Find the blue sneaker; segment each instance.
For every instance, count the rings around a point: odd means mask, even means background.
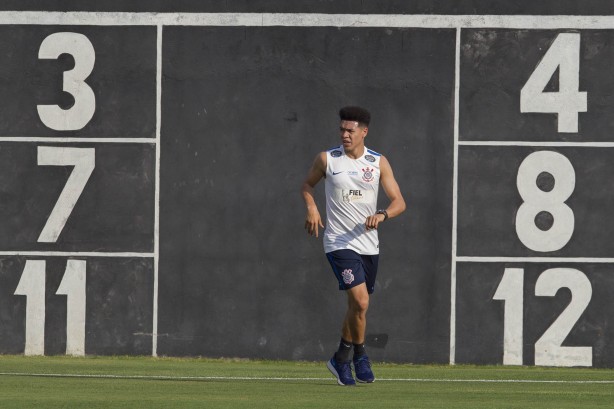
[[[327,367],[330,371],[337,379],[339,385],[352,386],[356,384],[352,374],[350,362],[337,362],[333,356],[327,363]]]
[[[375,381],[375,377],[371,369],[371,364],[367,355],[363,355],[358,357],[354,357],[353,362],[356,375],[356,379],[360,382],[365,383],[371,383]]]

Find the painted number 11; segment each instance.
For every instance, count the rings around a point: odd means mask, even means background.
[[[26,328],[25,355],[44,355],[45,317],[46,262],[42,260],[27,260],[24,270],[14,295],[22,295],[27,297],[26,318]],[[85,335],[86,279],[86,260],[68,260],[64,276],[55,295],[67,295],[66,355],[84,355]]]

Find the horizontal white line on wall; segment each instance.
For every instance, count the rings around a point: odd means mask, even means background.
[[[535,257],[491,257],[469,256],[457,256],[455,261],[459,262],[495,263],[499,263],[503,262],[508,263],[520,262],[537,263],[614,263],[614,258],[598,257],[590,258],[592,257],[543,257],[539,256]]]
[[[135,143],[156,144],[157,140],[154,138],[96,138],[74,137],[20,137],[0,136],[0,142],[15,142],[58,143]]]
[[[131,252],[91,252],[69,251],[0,251],[0,256],[15,256],[38,257],[95,257],[139,258],[153,258],[155,253]]]
[[[551,16],[507,15],[448,15],[350,14],[286,13],[166,13],[136,12],[132,13],[122,12],[54,12],[32,11],[2,11],[0,15],[0,25],[20,24],[35,25],[53,25],[152,26],[162,25],[175,26],[279,26],[302,27],[344,27],[453,28],[499,28],[522,29],[614,29],[614,16]]]
[[[558,142],[541,142],[537,141],[533,142],[529,141],[459,141],[459,145],[464,146],[523,146],[546,147],[597,147],[601,148],[606,147],[614,147],[614,142],[566,142],[562,141]]]

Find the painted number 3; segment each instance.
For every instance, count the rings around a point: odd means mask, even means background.
[[[73,56],[75,64],[72,70],[63,73],[63,90],[74,97],[74,105],[68,109],[63,109],[57,105],[38,105],[37,108],[40,119],[48,127],[54,130],[63,131],[78,130],[83,128],[93,117],[95,110],[95,95],[93,91],[85,81],[93,70],[95,59],[95,52],[92,44],[86,36],[78,33],[62,32],[52,34],[45,38],[41,44],[39,51],[39,59],[56,59],[62,54],[69,54]]]

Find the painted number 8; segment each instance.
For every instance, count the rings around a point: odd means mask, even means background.
[[[523,200],[523,204],[519,207],[516,217],[516,232],[521,242],[532,251],[547,252],[559,250],[565,246],[571,238],[574,231],[574,213],[565,202],[573,193],[575,186],[575,172],[571,163],[566,157],[559,153],[551,151],[538,151],[527,156],[518,169],[517,180],[518,191]],[[537,226],[536,219],[541,212],[548,212],[554,221],[549,229],[544,230]],[[554,178],[554,187],[547,191],[540,188],[537,183],[538,177],[544,173],[549,174]]]

